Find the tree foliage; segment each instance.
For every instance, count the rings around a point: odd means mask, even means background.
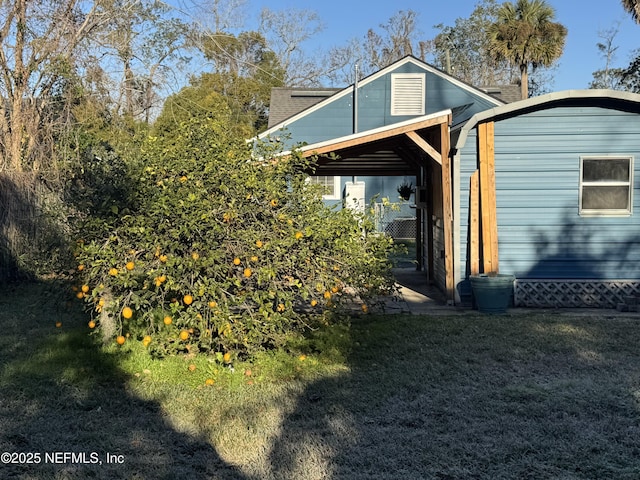
[[[79,272],[86,287],[77,291],[91,308],[104,335],[111,340],[118,336],[144,340],[157,356],[180,352],[240,355],[282,344],[289,333],[303,330],[319,321],[328,321],[342,303],[389,291],[392,285],[386,254],[391,244],[385,236],[367,235],[365,218],[355,219],[350,210],[331,210],[322,203],[320,190],[305,180],[312,163],[294,154],[281,158],[270,144],[251,152],[244,141],[228,135],[228,118],[231,112],[221,106],[216,117],[186,121],[168,137],[150,137],[143,147],[142,169],[129,179],[136,186],[137,198],[131,209],[106,222],[92,220],[85,231],[94,233],[78,243]]]
[[[637,0],[621,0],[622,5],[625,10],[631,15],[633,19],[636,23],[640,23],[640,2]]]
[[[468,18],[457,18],[453,26],[438,25],[434,28],[441,30],[434,40],[434,55],[435,65],[452,75],[473,85],[481,86],[506,85],[513,83],[514,69],[509,62],[503,59],[499,60],[492,57],[490,44],[489,29],[491,25],[497,21],[497,14],[499,6],[495,0],[485,0],[476,6]]]
[[[497,21],[489,27],[491,53],[497,60],[507,60],[519,69],[521,81],[522,98],[528,98],[528,75],[529,67],[550,66],[560,57],[563,51],[567,30],[562,24],[554,22],[555,10],[543,0],[517,0],[516,4],[506,1],[497,12]]]

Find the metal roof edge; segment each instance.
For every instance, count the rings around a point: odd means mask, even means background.
[[[517,111],[539,107],[541,111],[545,105],[558,101],[570,99],[590,99],[597,98],[621,100],[640,104],[640,94],[606,89],[571,89],[534,97],[506,104],[483,111],[475,114],[465,123],[456,127],[461,129],[460,134],[455,146],[456,151],[464,147],[469,131],[479,123],[490,118],[517,112]]]

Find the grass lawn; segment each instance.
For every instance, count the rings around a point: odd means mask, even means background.
[[[130,339],[123,347],[98,349],[82,315],[64,302],[54,286],[30,285],[1,289],[0,295],[0,452],[11,452],[16,463],[0,464],[0,479],[11,479],[375,479],[640,479],[640,318],[556,315],[486,316],[364,316],[293,346],[291,352],[266,355],[253,365],[234,365],[234,372],[202,357],[151,361],[139,343]],[[215,378],[214,386],[204,385],[207,378]]]

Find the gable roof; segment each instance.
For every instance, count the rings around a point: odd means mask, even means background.
[[[531,112],[562,106],[600,105],[611,108],[628,110],[640,113],[640,94],[604,89],[591,89],[587,90],[569,90],[547,94],[503,105],[477,113],[467,121],[464,125],[460,126],[460,134],[455,146],[456,151],[465,145],[468,134],[479,123],[493,119],[498,120],[503,118],[512,117]]]
[[[408,64],[413,64],[426,71],[454,85],[459,88],[496,106],[504,104],[505,102],[485,92],[451,76],[433,66],[422,61],[413,56],[409,55],[370,75],[361,80],[357,84],[359,89],[399,68]],[[297,120],[306,116],[313,112],[318,110],[353,93],[355,84],[351,85],[338,91],[332,95],[291,116],[274,124],[269,122],[270,126],[267,130],[258,135],[258,138],[264,138],[281,130]],[[451,105],[455,115],[456,108],[461,106]]]

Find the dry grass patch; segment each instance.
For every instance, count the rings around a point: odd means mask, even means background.
[[[234,363],[232,369],[200,357],[151,361],[145,354],[142,342],[128,341],[125,346],[102,350],[89,337],[85,317],[60,305],[54,289],[41,286],[25,286],[0,294],[0,382],[0,452],[107,452],[125,455],[124,465],[75,464],[0,465],[0,478],[39,479],[113,478],[148,479],[194,478],[199,479],[487,479],[540,478],[569,479],[640,479],[640,333],[638,317],[604,317],[559,315],[418,317],[414,316],[365,316],[354,319],[350,328],[342,327],[291,347],[291,351],[268,354],[249,365]],[[213,385],[204,384],[208,377],[216,378]]]

